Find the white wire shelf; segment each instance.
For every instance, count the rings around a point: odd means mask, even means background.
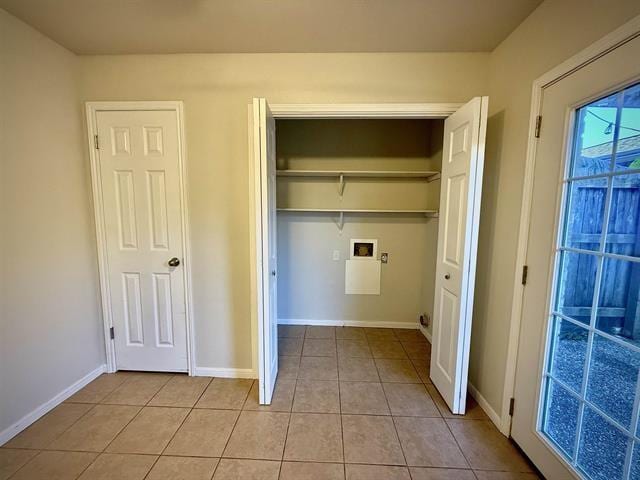
[[[438,210],[422,209],[335,209],[313,208],[277,208],[277,212],[300,213],[319,213],[338,214],[338,219],[336,224],[340,232],[343,230],[345,214],[382,214],[417,215],[424,216],[428,218],[438,218]]]

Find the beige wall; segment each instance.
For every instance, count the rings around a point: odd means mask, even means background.
[[[2,260],[2,365],[0,373],[3,394],[0,429],[49,398],[103,361],[99,324],[95,260],[80,102],[91,100],[185,100],[190,215],[191,219],[197,365],[214,368],[251,368],[252,351],[250,314],[249,187],[247,108],[252,96],[266,96],[272,103],[313,102],[463,102],[476,95],[491,95],[472,347],[471,381],[497,412],[501,408],[511,304],[531,86],[532,80],[640,12],[637,0],[547,0],[491,54],[311,54],[173,55],[75,57],[2,11],[2,210],[3,225],[2,252],[12,252]],[[76,96],[76,68],[79,74],[80,95]]]
[[[282,319],[406,323],[415,325],[425,306],[433,303],[438,220],[418,215],[367,215],[346,214],[343,232],[336,227],[337,215],[278,213],[278,316]],[[277,122],[277,163],[286,169],[337,170],[440,170],[442,147],[442,120],[286,120]],[[347,178],[342,198],[338,193],[338,178],[278,177],[278,207],[317,208],[438,209],[439,181],[427,183],[424,179]],[[380,295],[345,295],[345,261],[350,258],[349,246],[351,238],[370,238],[378,240],[378,259],[381,252],[389,253],[389,262],[381,266]],[[336,261],[332,257],[334,249],[340,253],[340,259]],[[432,132],[439,137],[432,142]],[[426,311],[432,315],[431,307]]]
[[[82,118],[78,94],[78,58],[0,9],[0,202],[2,267],[0,273],[1,288],[0,341],[0,432],[104,363],[104,352],[99,311],[96,261]]]
[[[214,368],[250,368],[252,361],[250,309],[249,206],[248,125],[248,106],[253,96],[265,96],[271,103],[392,102],[465,102],[473,96],[487,94],[487,54],[250,54],[208,55],[103,56],[80,57],[82,100],[184,100],[185,107],[190,219],[192,238],[193,288],[197,366]]]
[[[486,399],[496,412],[501,412],[514,281],[517,240],[529,118],[532,82],[538,77],[608,33],[640,12],[640,3],[636,0],[548,0],[537,9],[502,43],[490,55],[489,117],[483,191],[470,372],[470,380]]]

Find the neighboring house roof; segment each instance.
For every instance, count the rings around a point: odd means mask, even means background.
[[[584,158],[597,158],[610,155],[612,151],[612,142],[608,142],[583,149],[580,155]],[[635,135],[637,136],[628,137],[618,140],[617,154],[629,154],[636,150],[640,153],[640,135]]]

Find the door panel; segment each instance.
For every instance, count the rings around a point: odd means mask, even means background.
[[[135,205],[133,181],[133,171],[114,171],[117,192],[116,195],[117,204],[118,226],[120,234],[120,247],[122,250],[127,249],[137,249],[137,235]]]
[[[156,328],[156,333],[158,345],[170,347],[174,346],[173,337],[173,320],[171,286],[170,274],[162,273],[156,273],[152,275],[153,282],[154,302],[154,316]]]
[[[126,330],[128,335],[127,340],[127,345],[137,345],[144,346],[144,341],[141,298],[140,277],[140,273],[124,273],[122,276],[123,280],[124,294],[124,315]]]
[[[445,121],[443,146],[442,184],[440,202],[441,221],[438,237],[438,259],[436,269],[436,288],[435,292],[431,378],[453,413],[463,414],[465,409],[471,325],[479,217],[479,203],[481,191],[488,98],[479,96],[462,107]]]
[[[438,337],[438,364],[447,381],[453,383],[455,376],[455,364],[454,360],[455,354],[455,334],[452,329],[454,322],[442,322],[440,326],[441,331]],[[459,298],[453,293],[443,288],[441,292],[440,307],[438,312],[441,319],[452,319],[458,316],[458,308]]]
[[[149,193],[148,206],[149,204],[149,212],[151,240],[151,248],[155,250],[162,250],[167,251],[169,247],[168,240],[168,230],[166,204],[165,175],[164,171],[149,171],[147,174],[147,190]]]
[[[462,249],[463,243],[464,227],[463,223],[464,218],[461,214],[464,210],[464,198],[467,192],[466,183],[466,175],[460,175],[447,179],[446,189],[447,195],[445,216],[446,242],[443,262],[456,269],[460,269],[463,253]]]
[[[633,289],[634,275],[627,258],[638,238],[628,227],[637,225],[640,184],[630,175],[620,175],[617,153],[624,153],[626,167],[634,162],[632,144],[637,136],[628,131],[622,143],[615,140],[620,120],[614,113],[622,109],[621,94],[611,104],[609,95],[640,76],[640,39],[636,38],[545,88],[542,95],[542,128],[536,151],[526,262],[529,266],[526,286],[524,290],[514,397],[515,403],[511,435],[547,478],[637,478],[632,472],[633,425],[626,424],[631,417],[633,396],[628,387],[637,384],[639,357],[634,358],[634,346],[626,347],[624,338],[633,332],[624,330],[630,315],[636,325],[637,284]],[[631,116],[622,123],[640,130],[640,117]]]
[[[187,361],[185,288],[182,266],[169,267],[168,260],[173,257],[183,260],[183,243],[178,128],[176,112],[171,111],[98,111],[96,117],[99,145],[98,155],[105,227],[110,298],[113,320],[116,363],[117,369],[157,371],[184,371],[188,369]]]
[[[259,275],[262,292],[258,307],[259,339],[258,343],[259,383],[259,403],[270,404],[278,372],[277,298],[277,268],[276,169],[276,149],[275,120],[265,99],[254,98],[253,102],[254,124],[254,146],[255,164],[259,166],[257,181],[260,186],[260,204],[258,213],[261,226],[260,232],[261,238],[257,245],[263,246],[260,253],[262,265]]]

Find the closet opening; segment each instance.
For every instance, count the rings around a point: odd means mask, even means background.
[[[425,319],[424,332],[429,336],[431,329],[426,320],[433,316],[433,308],[444,119],[276,119],[276,173],[278,305],[278,324],[417,329],[420,315]],[[381,253],[387,254],[385,264],[381,263]]]
[[[380,382],[433,383],[454,413],[464,413],[475,258],[486,112],[486,99],[478,98],[463,106],[449,106],[451,112],[423,116],[402,114],[344,118],[308,118],[292,118],[288,114],[274,115],[264,99],[254,99],[254,164],[256,175],[256,236],[258,352],[261,403],[270,404],[280,364],[287,371],[297,362],[298,375],[328,380],[378,378]],[[365,371],[357,371],[356,365],[366,365]]]

